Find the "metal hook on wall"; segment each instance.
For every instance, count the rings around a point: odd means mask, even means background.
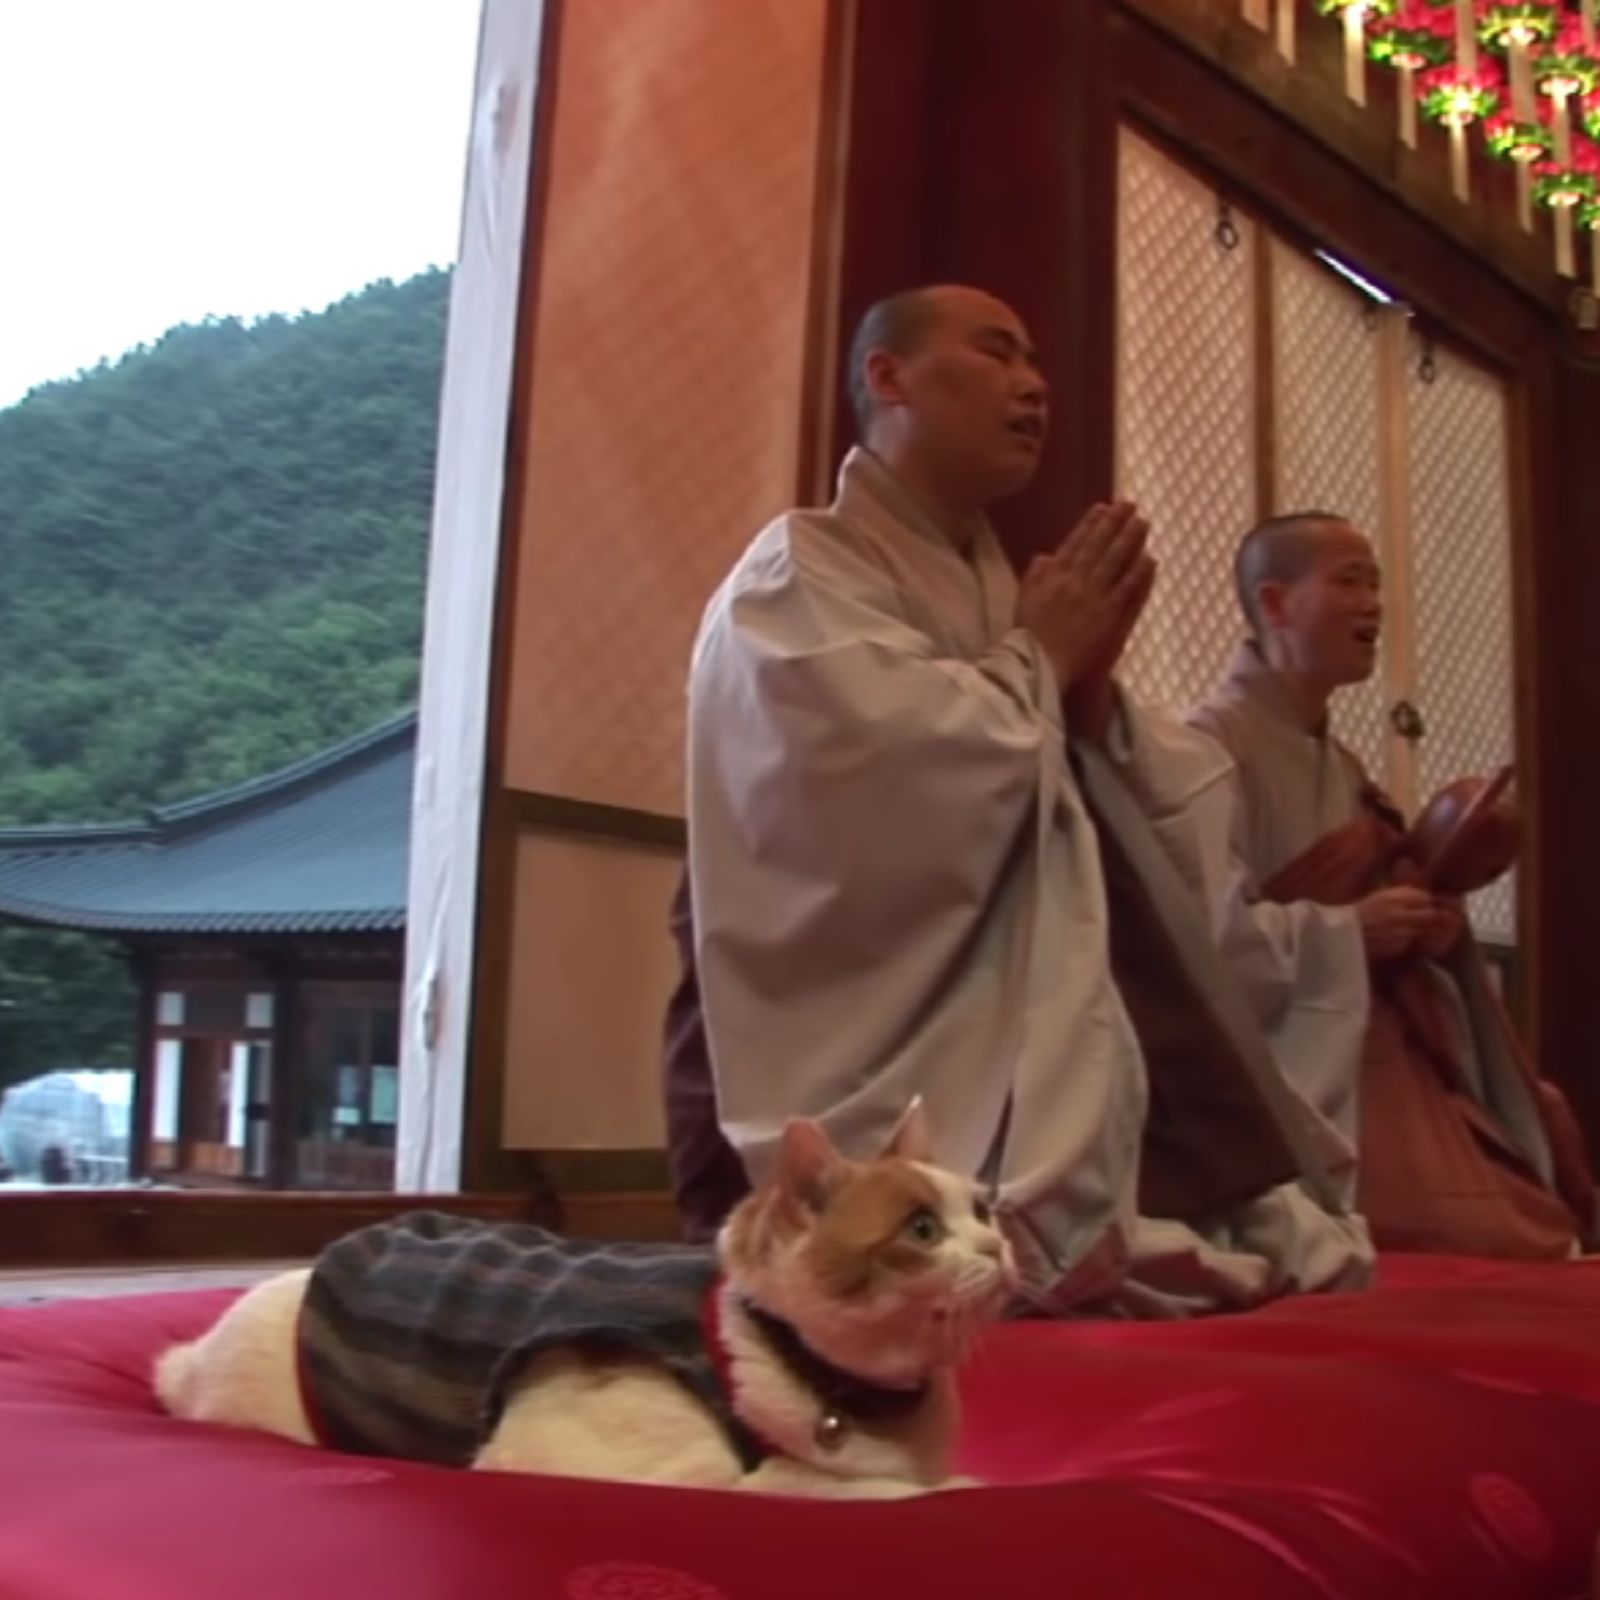
[[[1232,207],[1226,199],[1219,197],[1214,232],[1215,243],[1222,249],[1230,252],[1238,248],[1242,241],[1242,235],[1234,216]]]

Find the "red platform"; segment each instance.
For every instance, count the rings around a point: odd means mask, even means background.
[[[1010,1325],[997,1331],[969,1373],[967,1468],[997,1486],[898,1503],[828,1504],[459,1472],[310,1451],[272,1438],[172,1421],[157,1410],[147,1380],[152,1357],[171,1339],[195,1334],[229,1301],[225,1292],[74,1302],[0,1313],[0,1596],[5,1600],[818,1600],[1291,1600],[1573,1600],[1586,1593],[1600,1521],[1600,1262],[1541,1267],[1400,1258],[1386,1264],[1384,1287],[1365,1295],[1290,1301],[1251,1315],[1165,1325]]]

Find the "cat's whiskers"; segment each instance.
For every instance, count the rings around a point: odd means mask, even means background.
[[[980,1332],[991,1311],[990,1292],[999,1282],[999,1273],[983,1262],[964,1264],[946,1286],[944,1294],[928,1304],[922,1332],[927,1333],[926,1318],[937,1319],[938,1357],[939,1364],[952,1366],[962,1364],[974,1349]]]

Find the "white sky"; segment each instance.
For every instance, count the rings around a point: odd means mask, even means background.
[[[34,384],[65,376],[209,314],[250,316],[320,307],[379,277],[401,278],[456,256],[480,0],[0,0],[0,408],[16,401]]]

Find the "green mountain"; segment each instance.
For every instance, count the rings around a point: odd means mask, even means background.
[[[416,690],[449,274],[435,269],[399,284],[382,280],[317,314],[178,326],[155,343],[72,379],[40,387],[0,416],[0,826],[109,820],[267,772],[369,726],[411,702]],[[101,946],[0,928],[0,1083],[33,1066],[84,1065],[127,1054],[125,996],[110,1012],[86,1002],[119,970]]]

